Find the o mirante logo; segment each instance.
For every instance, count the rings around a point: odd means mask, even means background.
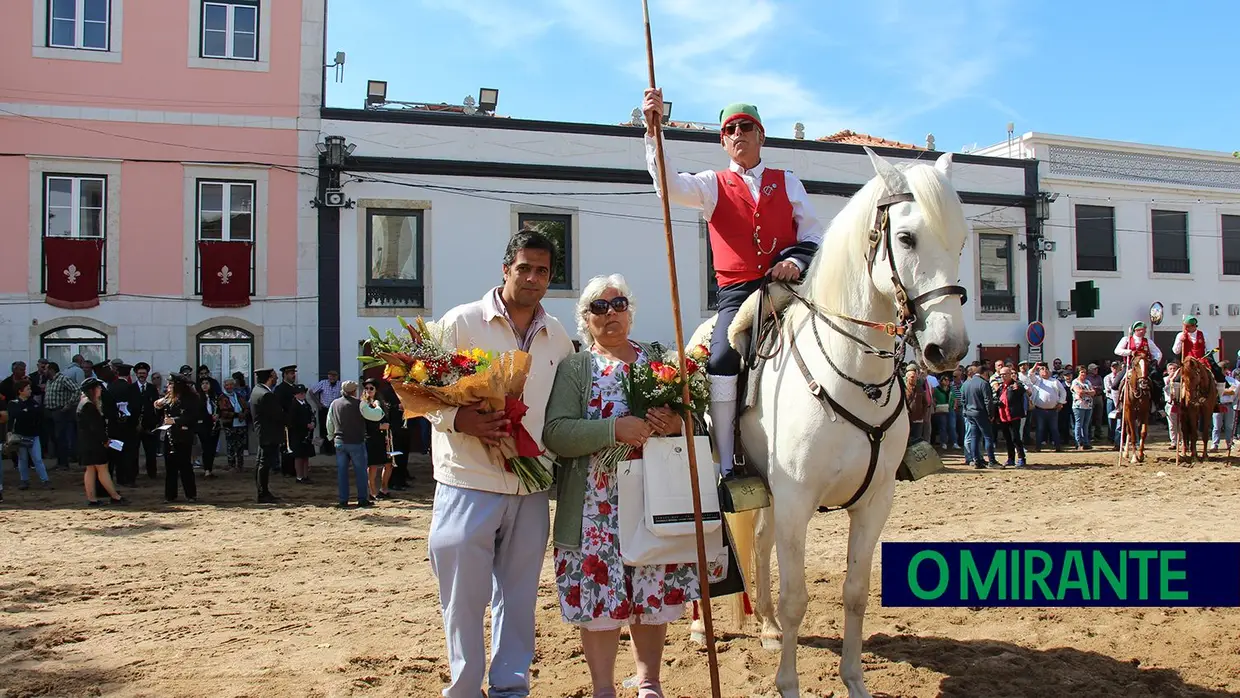
[[[1036,543],[886,543],[882,543],[882,602],[884,606],[1038,606],[1042,607],[1157,606],[1204,607],[1240,606],[1240,543]]]

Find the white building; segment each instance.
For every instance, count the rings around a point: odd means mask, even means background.
[[[1226,153],[1034,133],[1028,133],[1016,139],[980,150],[976,154],[1040,162],[1041,189],[1055,197],[1042,230],[1056,248],[1046,253],[1042,268],[1042,302],[1046,327],[1045,358],[1084,362],[1113,358],[1114,346],[1134,320],[1147,319],[1150,306],[1155,300],[1165,305],[1165,319],[1154,334],[1159,347],[1168,355],[1184,314],[1195,315],[1210,344],[1222,347],[1224,357],[1234,360],[1240,347],[1240,161]],[[1093,281],[1099,292],[1100,307],[1093,318],[1080,318],[1070,312],[1070,292],[1080,281]],[[1010,332],[1005,341],[1024,352],[1024,332]]]
[[[646,169],[642,127],[549,122],[427,110],[324,109],[321,133],[356,147],[344,161],[339,178],[346,206],[320,209],[320,364],[328,367],[337,359],[343,375],[355,374],[360,343],[368,334],[367,327],[395,328],[396,316],[437,318],[453,306],[478,299],[501,280],[501,257],[510,234],[531,222],[557,237],[566,256],[545,306],[574,332],[573,305],[585,282],[597,274],[624,273],[636,291],[635,338],[675,343],[661,205]],[[970,328],[976,343],[999,343],[1024,330],[1029,310],[1017,303],[1024,271],[1018,263],[1003,288],[983,288],[978,271],[979,240],[988,251],[998,243],[1013,257],[1035,199],[1037,162],[958,154],[953,176],[969,216],[995,218],[997,225],[981,221],[966,249],[960,275],[970,290],[970,317],[1001,317],[1006,323],[980,323]],[[805,183],[824,222],[837,213],[856,190],[875,173],[860,145],[768,137],[763,159],[768,165],[792,169]],[[683,327],[686,337],[710,314],[713,277],[709,272],[705,226],[696,210],[672,207]],[[682,170],[702,170],[727,164],[715,130],[669,128],[665,131],[668,154]],[[922,149],[875,147],[892,161],[938,157]],[[320,179],[325,192],[333,173],[326,167]],[[331,357],[333,331],[339,355]]]

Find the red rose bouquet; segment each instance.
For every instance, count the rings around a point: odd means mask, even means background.
[[[649,360],[632,364],[624,373],[621,379],[630,414],[643,419],[652,408],[666,407],[683,415],[686,411],[699,417],[705,413],[710,400],[710,384],[705,365],[710,356],[709,349],[703,345],[697,345],[685,356],[685,366],[690,396],[690,404],[685,406],[683,396],[684,381],[680,375],[679,354],[675,351],[666,350],[658,343],[654,343]],[[603,464],[611,466],[629,457],[633,450],[630,445],[618,444],[601,453],[600,459]]]
[[[490,411],[503,411],[510,422],[508,437],[497,446],[487,447],[492,462],[517,476],[522,486],[529,492],[540,491],[551,487],[553,463],[521,423],[528,408],[520,399],[531,364],[531,358],[526,352],[514,351],[497,354],[477,348],[460,350],[445,340],[443,329],[420,318],[411,325],[398,316],[398,321],[408,334],[408,339],[389,330],[382,336],[372,327],[369,341],[371,356],[358,357],[364,369],[384,366],[384,379],[390,383],[401,402],[405,417],[419,417],[449,407],[459,407],[483,401]]]

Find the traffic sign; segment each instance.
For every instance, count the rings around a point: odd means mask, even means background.
[[[1031,347],[1040,347],[1044,341],[1045,337],[1045,329],[1043,324],[1039,321],[1035,320],[1028,325],[1026,336],[1028,343]]]

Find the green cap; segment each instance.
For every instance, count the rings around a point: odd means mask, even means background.
[[[1145,323],[1142,321],[1135,321],[1131,327],[1131,331],[1134,332],[1138,329],[1145,328]]]
[[[1196,318],[1191,315],[1187,315],[1184,319],[1183,324],[1196,326],[1198,323]]]
[[[750,104],[740,103],[733,103],[721,110],[720,117],[720,121],[721,127],[726,126],[729,122],[740,119],[746,119],[752,121],[764,130],[758,110],[756,106]]]

